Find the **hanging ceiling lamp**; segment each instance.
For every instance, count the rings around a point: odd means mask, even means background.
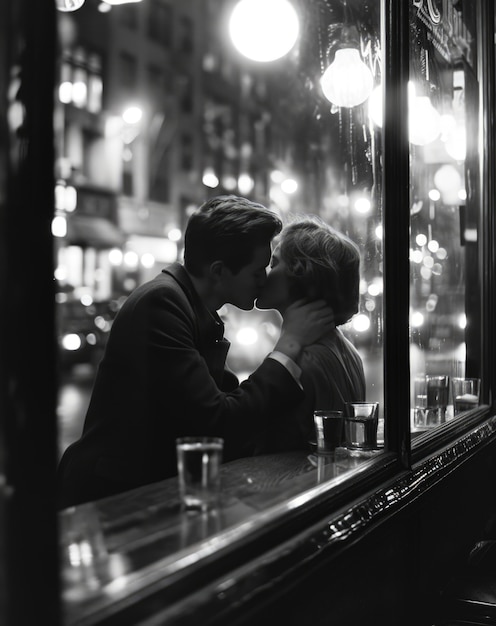
[[[351,108],[363,103],[371,94],[373,87],[373,77],[370,70],[361,58],[359,50],[359,35],[356,27],[344,25],[341,31],[341,36],[336,49],[333,61],[323,74],[320,81],[322,90],[326,98],[333,104],[337,106]],[[346,14],[346,2],[345,4],[345,16]]]

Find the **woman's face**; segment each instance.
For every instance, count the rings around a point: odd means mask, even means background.
[[[280,255],[280,245],[275,248],[271,259],[270,268],[265,284],[260,293],[256,302],[257,309],[276,309],[282,314],[292,301],[290,297],[290,282],[288,277],[286,264],[282,259]]]

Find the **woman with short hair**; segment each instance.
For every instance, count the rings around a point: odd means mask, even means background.
[[[360,250],[354,242],[315,216],[307,216],[295,219],[282,230],[271,260],[271,268],[265,285],[255,305],[261,309],[277,309],[282,316],[290,304],[301,299],[324,299],[334,313],[335,327],[317,342],[303,349],[297,362],[302,371],[301,380],[305,393],[305,399],[291,411],[276,415],[266,442],[259,451],[266,452],[307,448],[309,439],[314,439],[313,411],[317,409],[343,410],[345,402],[365,400],[366,387],[362,360],[357,350],[338,328],[349,321],[359,308]]]

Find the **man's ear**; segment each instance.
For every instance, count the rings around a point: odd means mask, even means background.
[[[211,281],[215,284],[222,280],[223,280],[226,267],[222,260],[217,260],[212,262],[208,268],[208,276]]]

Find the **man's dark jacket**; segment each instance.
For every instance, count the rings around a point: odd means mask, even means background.
[[[225,437],[224,461],[253,454],[257,441],[263,441],[268,423],[273,414],[293,405],[302,399],[303,392],[288,371],[274,359],[266,358],[257,370],[239,386],[236,376],[225,367],[229,342],[223,338],[224,326],[217,314],[210,313],[201,302],[183,266],[177,262],[162,271],[157,277],[137,288],[127,299],[114,320],[103,359],[98,370],[81,438],[67,448],[59,465],[59,506],[64,507],[93,500],[176,475],[175,437],[190,435],[214,435]]]

